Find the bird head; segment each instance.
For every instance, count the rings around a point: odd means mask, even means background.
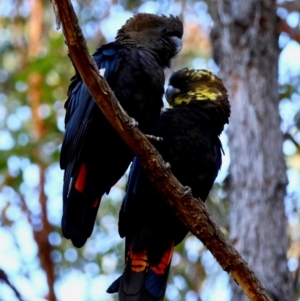
[[[126,21],[126,22],[117,33],[116,40],[125,45],[134,46],[151,51],[154,55],[158,56],[163,66],[169,66],[171,58],[177,54],[181,50],[182,46],[183,25],[180,19],[171,15],[167,17],[163,15],[159,16],[153,14],[143,13],[139,13]]]
[[[166,98],[170,105],[174,107],[176,106],[188,104],[192,101],[201,101],[206,100],[214,102],[215,101],[228,101],[228,96],[227,91],[223,84],[221,79],[208,70],[202,69],[197,70],[195,69],[184,68],[180,70],[173,73],[170,78],[168,87],[166,91]]]
[[[191,103],[201,105],[202,109],[209,111],[215,116],[217,116],[221,124],[228,123],[230,112],[230,104],[229,104],[227,91],[223,84],[222,80],[211,72],[212,71],[202,69],[198,70],[194,69],[184,68],[173,73],[170,78],[168,87],[166,91],[166,98],[169,104],[174,107],[185,106]]]

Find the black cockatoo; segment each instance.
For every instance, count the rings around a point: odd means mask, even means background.
[[[86,86],[78,74],[73,79],[68,91],[68,98],[65,106],[66,110],[65,125],[66,130],[61,150],[60,165],[64,172],[62,229],[64,237],[71,239],[75,247],[82,247],[91,234],[102,195],[109,192],[111,188],[125,172],[133,158],[133,154],[111,126],[92,98]],[[146,134],[151,134],[152,129],[160,115],[164,90],[164,68],[169,67],[171,58],[177,54],[182,47],[183,24],[178,17],[157,16],[152,14],[140,13],[129,19],[117,33],[116,41],[102,46],[96,51],[93,57],[99,69],[105,72],[104,76],[124,109],[138,122],[138,127]]]
[[[225,124],[229,122],[230,108],[227,92],[219,78],[209,71],[205,70],[192,70],[185,68],[172,74],[166,94],[166,98],[173,108],[163,112],[155,127],[154,135],[164,139],[160,142],[156,142],[155,145],[165,161],[170,163],[171,169],[174,174],[182,184],[191,188],[193,195],[205,201],[221,166],[222,146],[219,137]],[[152,301],[163,300],[167,284],[167,280],[174,247],[184,239],[188,230],[176,216],[171,208],[152,185],[143,170],[137,157],[132,164],[126,189],[126,193],[119,216],[119,235],[126,238],[126,265],[123,274],[108,289],[109,294],[119,291],[119,301]]]

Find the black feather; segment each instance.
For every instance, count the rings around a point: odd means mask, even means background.
[[[67,112],[65,119],[66,130],[61,152],[60,165],[64,171],[62,232],[65,237],[70,238],[76,247],[83,246],[87,238],[91,235],[102,195],[109,192],[111,188],[125,172],[133,157],[131,152],[109,123],[92,98],[78,74],[76,74],[68,90],[68,99],[65,106]],[[173,38],[180,39],[182,35],[182,24],[179,19],[155,16],[150,14],[138,14],[125,24],[118,32],[117,41],[100,47],[93,56],[99,69],[105,69],[105,77],[120,103],[130,116],[137,120],[140,129],[146,133],[151,134],[154,125],[159,116],[162,104],[162,97],[164,90],[164,72],[163,68],[169,65],[171,59],[178,51]],[[162,49],[157,45],[149,44],[150,41],[163,40],[166,49]],[[169,34],[162,33],[158,30],[163,25],[171,30]],[[138,24],[144,26],[134,26]]]
[[[191,70],[194,72],[185,72],[181,70],[171,75],[170,84],[174,87],[169,92],[169,96],[177,106],[162,113],[154,129],[154,135],[164,139],[159,142],[154,142],[156,147],[163,157],[165,161],[170,163],[172,172],[184,186],[190,186],[195,197],[205,201],[221,166],[222,158],[222,146],[219,137],[219,128],[223,129],[224,123],[229,117],[230,109],[226,91],[221,81],[209,73],[205,72],[209,77],[191,77],[195,72],[204,74],[203,70]],[[142,169],[139,159],[136,156],[131,167],[125,196],[119,216],[119,235],[126,238],[126,263],[125,270],[121,278],[109,292],[116,292],[119,283],[119,301],[146,301],[163,300],[166,288],[173,248],[182,241],[188,232],[187,228],[176,216],[172,209],[153,186]],[[222,97],[212,97],[208,99],[203,98],[203,94],[207,94],[207,78],[214,79],[210,85],[215,87],[212,91],[218,95],[222,90]],[[135,269],[139,261],[133,259],[142,257],[139,271]],[[202,86],[202,95],[197,89]]]

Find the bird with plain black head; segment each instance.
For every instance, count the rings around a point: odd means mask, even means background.
[[[109,193],[111,188],[125,172],[133,158],[133,154],[108,122],[101,111],[94,102],[86,86],[77,73],[72,79],[68,92],[68,98],[66,102],[65,133],[60,156],[60,165],[64,172],[62,230],[65,237],[71,239],[75,247],[82,247],[92,232],[101,199],[104,193]],[[127,113],[138,122],[138,126],[145,134],[151,134],[153,127],[160,115],[164,90],[164,68],[169,67],[171,59],[181,50],[182,44],[183,26],[178,17],[171,16],[167,17],[144,13],[140,13],[129,19],[119,30],[114,42],[101,46],[95,53],[93,57],[99,69],[104,71],[104,77]]]

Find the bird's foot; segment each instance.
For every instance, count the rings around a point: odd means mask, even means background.
[[[163,138],[161,137],[157,137],[157,136],[145,134],[145,135],[149,140],[158,141],[158,142],[163,141]]]
[[[133,118],[131,118],[129,122],[129,126],[132,128],[138,127],[139,123]]]
[[[184,189],[183,196],[190,195],[192,194],[192,189],[188,186],[184,186]]]
[[[105,72],[106,69],[105,68],[101,68],[100,70],[99,68],[99,73],[103,78],[105,74]]]
[[[171,168],[171,164],[169,162],[165,162],[165,170],[170,170]]]

